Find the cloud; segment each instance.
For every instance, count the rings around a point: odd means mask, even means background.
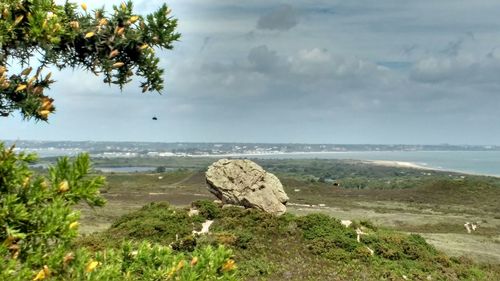
[[[25,128],[20,122],[7,123],[0,119],[0,133],[6,137],[36,138],[40,134],[56,139],[128,139],[162,141],[190,141],[371,142],[497,142],[500,137],[500,123],[496,122],[500,100],[500,45],[498,12],[500,1],[480,0],[467,2],[422,0],[405,3],[396,0],[370,1],[297,0],[291,5],[283,1],[258,0],[252,1],[216,0],[170,0],[169,4],[178,20],[182,37],[173,51],[157,52],[165,69],[166,89],[163,95],[142,95],[135,84],[127,86],[122,94],[117,87],[109,87],[101,83],[102,78],[83,73],[78,70],[54,74],[58,82],[51,91],[56,99],[57,113],[49,126]],[[138,13],[152,12],[164,2],[159,0],[135,1]],[[88,5],[93,8],[101,6],[97,0],[89,0]],[[158,122],[151,122],[152,113],[159,116]],[[112,0],[105,5],[119,4],[121,0]],[[478,120],[489,125],[486,131]]]
[[[285,31],[289,30],[295,26],[299,23],[299,18],[297,10],[293,6],[285,4],[271,10],[267,13],[260,16],[257,23],[257,28],[259,29],[272,30]]]
[[[271,51],[266,45],[263,45],[252,48],[249,52],[248,59],[252,69],[258,72],[267,73],[275,73],[281,71],[285,68],[287,68],[285,61],[279,56],[276,51]]]
[[[453,41],[450,41],[447,45],[441,52],[442,53],[449,56],[457,56],[459,52],[462,48],[463,42],[465,41],[461,38],[458,39]]]
[[[500,55],[491,52],[486,55],[477,57],[473,56],[443,57],[431,56],[417,61],[414,65],[410,73],[410,78],[414,81],[424,83],[452,83],[456,86],[465,86],[469,87],[474,85],[478,86],[488,84],[496,85],[496,87],[500,87],[498,79],[498,73],[500,73]]]

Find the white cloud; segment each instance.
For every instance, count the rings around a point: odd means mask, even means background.
[[[182,37],[173,51],[159,52],[161,63],[166,69],[165,95],[141,95],[134,85],[127,86],[122,95],[116,87],[110,88],[101,82],[102,78],[76,72],[57,73],[55,77],[58,81],[53,90],[58,111],[50,126],[24,126],[17,120],[0,123],[0,131],[5,137],[48,135],[55,139],[83,138],[94,135],[101,139],[124,138],[163,141],[182,140],[340,142],[460,142],[464,131],[468,130],[478,135],[467,139],[477,143],[492,143],[500,138],[500,122],[492,123],[498,116],[500,81],[500,44],[498,11],[500,2],[491,0],[463,1],[459,3],[453,0],[434,1],[428,0],[404,2],[397,0],[372,1],[368,0],[353,1],[303,0],[294,1],[292,6],[269,0],[242,1],[224,0],[172,0],[167,2],[178,19]],[[140,13],[151,12],[165,2],[160,0],[134,1]],[[86,2],[91,9],[102,6],[103,1],[92,0]],[[478,120],[491,122],[488,128],[489,135],[481,134],[481,128],[486,128]],[[151,114],[159,115],[159,122],[151,124]],[[107,8],[122,1],[106,1]],[[447,134],[439,134],[444,127]]]
[[[474,56],[442,57],[430,57],[422,59],[416,62],[410,74],[411,79],[418,82],[429,83],[445,83],[466,86],[486,84],[497,84],[500,88],[500,82],[498,78],[500,71],[500,59],[493,54],[478,57]]]

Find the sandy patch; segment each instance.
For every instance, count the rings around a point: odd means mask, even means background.
[[[405,168],[421,169],[428,170],[438,170],[436,169],[435,169],[419,165],[414,163],[401,161],[378,160],[377,160],[363,160],[362,162],[364,163],[382,166],[392,167]]]

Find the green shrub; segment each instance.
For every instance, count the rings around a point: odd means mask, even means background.
[[[99,195],[99,189],[105,181],[102,177],[88,177],[90,166],[88,155],[79,155],[73,162],[64,157],[57,161],[56,167],[51,167],[47,176],[35,175],[28,167],[37,158],[33,155],[15,154],[12,148],[6,150],[0,142],[0,242],[0,280],[99,280],[236,280],[236,268],[231,251],[221,246],[215,248],[210,246],[196,248],[187,242],[182,243],[182,250],[194,250],[190,255],[175,252],[169,247],[150,244],[146,242],[136,245],[125,243],[117,249],[104,249],[97,251],[81,247],[75,247],[73,240],[77,235],[79,214],[70,208],[83,200],[91,206],[99,206],[105,203]],[[129,226],[130,238],[154,236],[164,232],[170,237],[175,233],[184,234],[194,226],[185,212],[170,209],[167,204],[158,203],[146,206],[139,212],[151,214],[151,220],[143,220],[141,225],[135,228],[133,224],[140,222],[136,213],[125,217],[116,223],[115,228]],[[159,224],[160,218],[169,218],[166,225]],[[96,239],[95,244],[101,243]]]
[[[412,234],[405,237],[405,239],[401,242],[401,246],[406,258],[414,260],[420,259],[423,260],[428,260],[431,256],[435,256],[437,253],[437,251],[432,245],[428,244],[422,236],[416,234]]]
[[[340,240],[347,239],[356,241],[356,234],[354,230],[349,228],[344,227],[338,219],[329,216],[324,214],[310,214],[305,216],[297,218],[297,224],[298,228],[302,230],[304,238],[308,240],[312,240],[320,238],[323,238],[335,240]]]
[[[52,253],[51,257],[44,258],[42,264],[36,261],[39,257],[31,256],[23,263],[17,263],[12,260],[6,264],[1,265],[0,280],[44,280],[52,276],[51,280],[153,280],[236,280],[234,262],[231,258],[231,252],[223,247],[214,248],[208,247],[198,249],[189,256],[181,253],[175,253],[168,247],[154,245],[144,242],[136,246],[130,243],[124,243],[119,251],[114,249],[92,253],[85,249],[79,249],[74,252],[66,252],[61,248]],[[4,246],[0,246],[0,253],[5,250]]]
[[[353,254],[353,258],[365,261],[367,261],[372,258],[372,254],[368,248],[364,246],[361,246],[354,249]]]
[[[212,220],[221,216],[221,207],[217,204],[212,201],[208,200],[199,200],[192,203],[192,206],[199,210],[200,215],[205,218],[209,220]]]
[[[176,240],[169,245],[173,248],[171,249],[182,252],[190,252],[194,251],[197,245],[197,239],[193,236],[186,236],[186,237]]]
[[[55,167],[50,167],[48,176],[35,175],[29,168],[29,164],[33,163],[36,159],[36,155],[14,154],[13,147],[6,150],[0,142],[0,241],[11,250],[11,258],[23,261],[27,259],[29,255],[47,253],[59,247],[66,247],[77,236],[79,213],[74,211],[70,208],[83,200],[91,206],[102,206],[105,202],[99,194],[99,189],[104,183],[104,177],[88,177],[90,166],[88,155],[84,154],[79,156],[71,163],[67,158],[59,159]]]
[[[362,220],[358,223],[362,226],[374,231],[377,231],[378,230],[377,226],[376,226],[370,221],[366,220]]]
[[[266,276],[272,273],[276,270],[276,266],[270,261],[259,257],[255,257],[257,258],[250,259],[244,262],[241,267],[239,271],[239,275],[243,278],[254,277],[261,277]]]
[[[181,238],[191,235],[193,229],[199,226],[199,222],[195,221],[195,217],[189,217],[186,210],[171,208],[169,204],[165,202],[154,202],[144,206],[139,210],[125,215],[112,224],[111,228],[105,232],[115,239],[147,240],[151,242],[156,242],[166,244],[171,243]]]

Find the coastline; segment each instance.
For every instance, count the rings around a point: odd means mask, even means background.
[[[402,159],[379,160],[391,153],[386,151],[373,151],[369,152],[359,151],[336,151],[320,152],[316,151],[298,152],[282,152],[258,151],[260,152],[248,153],[195,154],[183,154],[169,155],[169,157],[212,158],[237,158],[260,159],[338,159],[355,160],[366,164],[390,167],[401,168],[418,169],[424,171],[435,171],[457,173],[466,175],[481,176],[500,178],[500,167],[498,170],[492,169],[487,169],[483,171],[480,169],[467,170],[462,167],[458,168],[448,167],[446,169],[446,164],[440,163],[435,163],[430,160],[418,156],[418,161],[408,161],[404,158],[412,159],[411,155],[418,152],[409,152],[408,157],[397,157]],[[496,164],[500,158],[495,158],[489,157],[484,160]],[[116,158],[140,157],[138,155],[117,155]],[[431,152],[422,152],[423,154],[436,153],[445,153],[445,151],[435,151]],[[52,156],[42,154],[42,158]],[[399,151],[393,151],[397,155]],[[91,157],[96,157],[96,155],[91,155]],[[484,163],[479,163],[485,167]]]
[[[500,175],[487,174],[477,173],[467,171],[463,171],[450,169],[436,168],[432,167],[424,166],[410,162],[401,161],[381,160],[361,160],[361,162],[374,165],[390,167],[405,168],[417,169],[431,171],[447,172],[460,174],[472,176],[480,176],[500,178]]]
[[[440,171],[449,171],[447,170],[443,170],[436,168],[429,167],[420,165],[410,162],[401,161],[383,160],[359,160],[363,163],[381,166],[391,167],[406,168],[419,169],[423,170]]]

